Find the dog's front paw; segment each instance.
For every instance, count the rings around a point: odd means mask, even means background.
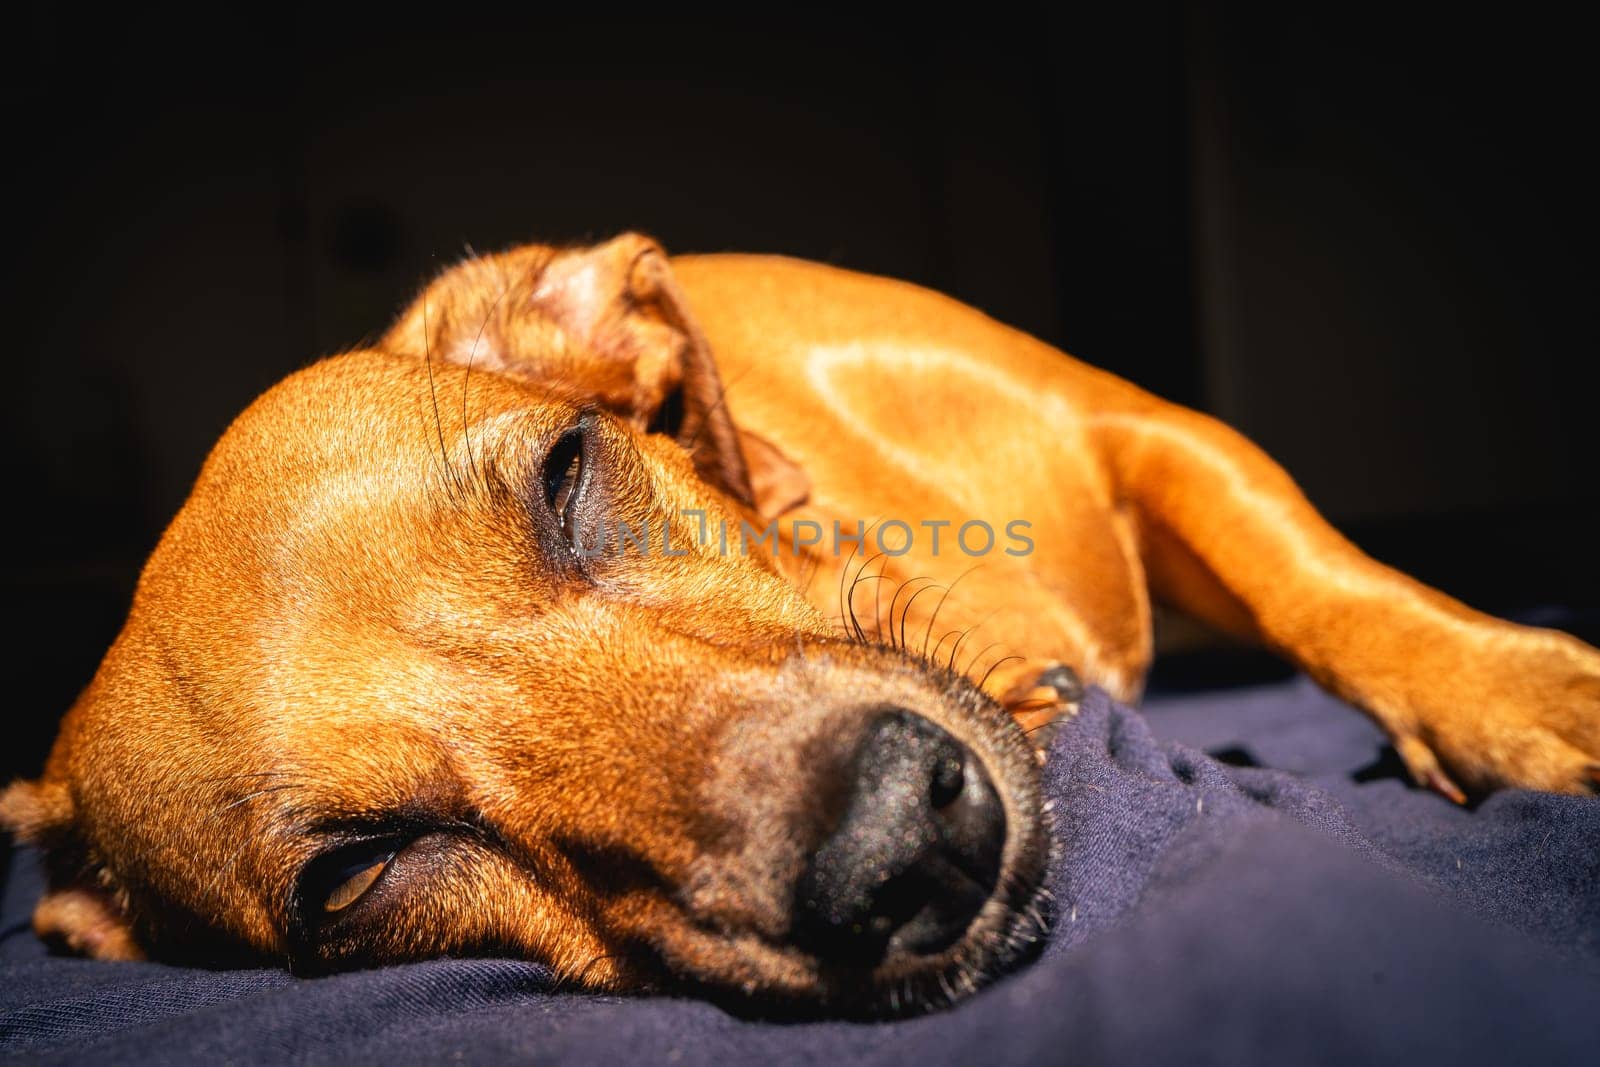
[[[1084,692],[1084,686],[1077,673],[1071,667],[1058,662],[1034,663],[1024,665],[1001,693],[1000,703],[1021,725],[1041,759],[1063,724],[1077,714]]]
[[[1564,634],[1505,626],[1487,645],[1483,657],[1431,693],[1428,702],[1389,726],[1399,754],[1418,783],[1457,801],[1506,786],[1573,794],[1600,793],[1600,653]]]

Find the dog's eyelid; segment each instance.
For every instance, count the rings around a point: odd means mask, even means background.
[[[356,905],[378,882],[400,852],[412,843],[413,838],[386,835],[379,837],[350,839],[321,852],[302,866],[296,886],[296,910],[303,926],[316,926],[320,920],[331,919]]]
[[[291,964],[316,966],[319,959],[325,963],[347,952],[350,946],[391,920],[396,911],[434,893],[475,856],[504,850],[493,828],[470,813],[457,818],[445,817],[423,824],[401,817],[405,829],[395,830],[393,821],[382,834],[349,819],[324,827],[320,849],[297,869],[285,919],[291,951]]]
[[[375,858],[362,861],[343,871],[343,880],[338,882],[322,903],[323,912],[330,913],[341,911],[361,898],[389,866],[396,853],[388,851]]]
[[[574,429],[564,434],[551,449],[545,461],[543,479],[546,504],[565,532],[569,524],[568,508],[576,494],[584,463],[584,446],[580,430]]]
[[[549,537],[558,538],[568,551],[562,554],[578,559],[584,556],[580,546],[584,541],[583,518],[588,500],[593,494],[603,448],[594,429],[601,415],[597,409],[585,408],[550,444],[538,468],[538,509],[543,513],[542,524],[550,524]]]

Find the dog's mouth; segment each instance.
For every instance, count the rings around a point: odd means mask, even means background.
[[[791,1011],[813,1006],[823,1014],[864,1017],[894,1016],[941,1009],[978,990],[1011,970],[1038,949],[1048,928],[1048,895],[1033,872],[995,870],[981,879],[947,863],[934,877],[939,889],[888,940],[881,953],[874,945],[853,960],[842,955],[822,956],[816,993]],[[884,895],[891,901],[903,891],[900,883],[891,879]],[[864,938],[870,945],[876,938],[870,932]],[[851,929],[848,939],[863,939]]]
[[[900,1017],[939,1010],[975,993],[1030,959],[1042,945],[1051,921],[1049,892],[1042,886],[1042,861],[1037,870],[1020,867],[1004,869],[986,896],[980,883],[962,871],[947,875],[952,897],[979,900],[968,915],[966,903],[924,902],[899,929],[889,933],[878,923],[826,924],[824,936],[836,940],[819,954],[815,929],[795,938],[772,940],[748,931],[734,933],[689,923],[664,941],[653,939],[663,978],[653,988],[707,997],[739,1015],[778,1019]],[[885,896],[892,900],[904,887],[891,883]]]
[[[1023,744],[984,745],[983,756],[922,715],[887,707],[870,716],[848,764],[848,783],[835,798],[819,842],[801,847],[797,876],[789,880],[787,917],[775,925],[695,908],[691,898],[667,936],[651,939],[671,984],[689,986],[745,1013],[782,1017],[814,1015],[872,1017],[936,1010],[978,990],[1028,957],[1040,943],[1050,919],[1043,881],[1050,837],[1040,797],[1036,761]]]

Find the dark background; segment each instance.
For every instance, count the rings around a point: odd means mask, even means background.
[[[1510,613],[1543,603],[1598,606],[1592,394],[1577,379],[1595,357],[1591,63],[1576,25],[1452,13],[1434,20],[1168,7],[1067,10],[1044,20],[923,26],[808,15],[764,25],[670,19],[574,21],[449,5],[413,16],[402,6],[337,17],[314,9],[189,16],[34,5],[11,30],[4,67],[11,274],[4,554],[10,693],[1,775],[37,770],[58,717],[88,678],[125,612],[138,569],[227,420],[286,371],[377,334],[423,278],[465,253],[530,239],[581,240],[642,228],[676,251],[774,250],[934,285],[1164,395],[1228,418],[1286,463],[1319,507],[1368,550],[1484,608]]]

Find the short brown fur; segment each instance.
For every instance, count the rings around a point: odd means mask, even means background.
[[[756,255],[667,258],[647,239],[632,234],[586,250],[528,247],[467,261],[434,281],[374,349],[319,362],[272,389],[230,427],[144,571],[126,626],[64,724],[43,776],[0,797],[0,819],[46,851],[51,888],[35,915],[40,934],[99,958],[285,959],[306,970],[458,952],[511,952],[547,961],[568,980],[615,990],[693,981],[713,990],[822,1003],[934,1000],[994,973],[1036,929],[1045,837],[1033,759],[1019,729],[965,675],[1031,728],[1069,716],[1077,693],[1040,677],[1060,663],[1123,698],[1136,697],[1152,655],[1151,596],[1282,653],[1382,725],[1417,780],[1455,799],[1508,785],[1578,793],[1600,782],[1600,653],[1568,636],[1488,618],[1365,557],[1320,519],[1285,473],[1241,437],[923,288],[808,263]],[[919,972],[835,975],[785,942],[784,897],[828,816],[811,792],[833,735],[879,705],[915,707],[980,755],[999,785],[1012,826],[1003,884],[964,940]],[[694,509],[716,524],[815,521],[825,530],[892,518],[1030,522],[1031,555],[932,553],[923,540],[902,557],[800,545],[790,536],[751,552],[568,559],[536,501],[542,455],[576,426],[592,448],[605,519],[644,522]],[[308,934],[296,879],[321,849],[378,827],[406,826],[407,844],[354,913]]]

